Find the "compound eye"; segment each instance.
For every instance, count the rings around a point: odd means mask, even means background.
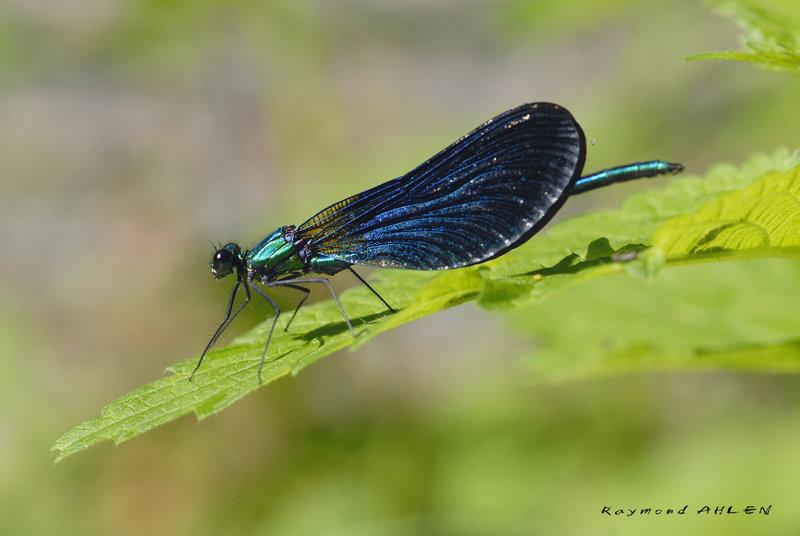
[[[233,268],[232,264],[233,260],[233,255],[228,249],[219,249],[212,258],[212,272],[217,277],[223,277],[231,273]]]

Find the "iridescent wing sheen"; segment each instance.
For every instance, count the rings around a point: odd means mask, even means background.
[[[352,264],[376,267],[430,270],[462,267],[486,261],[523,243],[546,223],[566,200],[565,189],[581,175],[585,157],[585,139],[581,128],[566,109],[550,103],[525,104],[501,114],[468,134],[407,174],[339,202],[323,210],[298,228],[298,235],[308,238],[315,252]]]

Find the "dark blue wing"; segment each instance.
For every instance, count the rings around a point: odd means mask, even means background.
[[[533,103],[512,109],[485,123],[407,174],[337,203],[320,212],[298,228],[298,235],[307,238],[315,252],[352,264],[379,267],[429,270],[455,268],[483,262],[521,244],[542,227],[566,200],[566,188],[581,175],[585,157],[585,140],[581,128],[566,109],[550,103]]]

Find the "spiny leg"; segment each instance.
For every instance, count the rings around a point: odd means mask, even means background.
[[[352,269],[352,267],[348,267],[348,270],[363,284],[388,308],[390,312],[395,313],[397,312],[363,279],[359,274]]]
[[[189,380],[191,382],[194,375],[199,368],[207,351],[211,348],[221,334],[230,324],[250,300],[250,293],[246,284],[245,286],[246,298],[233,315],[231,313],[239,287],[242,281],[238,279],[232,290],[226,312],[223,320],[215,332],[202,353],[200,358],[195,368],[190,375]]]
[[[261,374],[267,351],[274,329],[281,311],[275,302],[265,293],[252,282],[249,282],[248,285],[270,304],[275,312],[275,316],[264,348],[258,370],[258,385],[261,385]]]
[[[274,281],[263,285],[266,287],[281,286],[297,286],[294,284],[300,282],[304,284],[312,283],[325,284],[327,285],[343,316],[350,331],[354,338],[356,338],[356,334],[348,317],[344,310],[338,297],[327,278],[304,278],[302,279],[294,279]]]
[[[288,332],[288,328],[294,319],[297,313],[308,297],[310,293],[310,289],[305,288],[298,285],[292,285],[288,284],[284,286],[297,290],[301,291],[305,293],[293,313],[284,330],[284,332]]]

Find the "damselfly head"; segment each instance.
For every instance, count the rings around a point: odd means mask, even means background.
[[[210,264],[213,276],[217,279],[225,277],[233,272],[241,263],[241,249],[236,243],[230,243],[215,252],[213,256]]]

